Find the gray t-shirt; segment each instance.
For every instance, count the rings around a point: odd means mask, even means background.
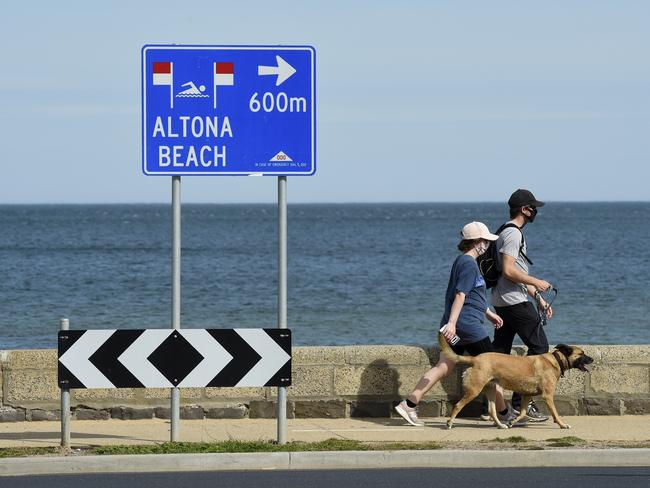
[[[521,248],[522,238],[522,234],[520,230],[514,227],[510,227],[503,230],[500,234],[499,238],[496,242],[499,269],[503,269],[502,253],[515,258],[517,267],[528,275],[528,265],[521,253],[520,249],[526,254],[526,242]],[[491,302],[494,307],[504,307],[528,301],[528,297],[526,286],[519,283],[515,283],[500,275],[496,286],[492,288],[491,295]]]

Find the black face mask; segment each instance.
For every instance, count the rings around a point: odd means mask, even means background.
[[[529,223],[533,223],[536,217],[537,213],[537,208],[535,207],[527,207],[531,214],[530,216],[526,216],[524,215],[527,222]]]

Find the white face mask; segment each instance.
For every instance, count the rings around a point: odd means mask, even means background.
[[[484,254],[487,250],[489,244],[485,241],[480,241],[475,248],[479,256]]]

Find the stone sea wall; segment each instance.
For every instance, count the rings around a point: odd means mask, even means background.
[[[438,349],[413,346],[389,346],[294,347],[292,359],[292,386],[288,388],[287,417],[293,418],[391,417],[394,403],[409,393],[420,377],[438,358]],[[650,414],[650,345],[620,346],[582,346],[595,361],[589,373],[571,370],[559,381],[556,393],[556,405],[561,415],[617,415]],[[57,385],[57,355],[55,350],[0,351],[0,421],[22,421],[55,420],[60,418],[60,391]],[[166,418],[170,417],[170,389],[80,389],[71,391],[72,418],[78,420]],[[181,389],[181,419],[221,418],[259,418],[274,417],[277,388],[195,388]],[[431,390],[421,404],[420,416],[445,416],[450,412],[451,406],[460,396],[462,367],[458,369]],[[479,404],[474,402],[465,408],[461,415],[474,416],[479,414]],[[525,348],[517,348],[512,354],[525,354]]]

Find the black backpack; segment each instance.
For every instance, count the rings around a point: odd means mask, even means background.
[[[485,253],[477,258],[477,263],[486,283],[486,288],[490,289],[495,286],[502,271],[499,267],[498,262],[498,251],[496,245],[496,240],[489,243],[488,248]],[[496,234],[499,235],[504,230],[511,227],[521,230],[515,223],[505,223],[497,229]],[[525,241],[522,231],[522,240],[519,251],[523,258],[531,265],[533,264],[523,251]]]

